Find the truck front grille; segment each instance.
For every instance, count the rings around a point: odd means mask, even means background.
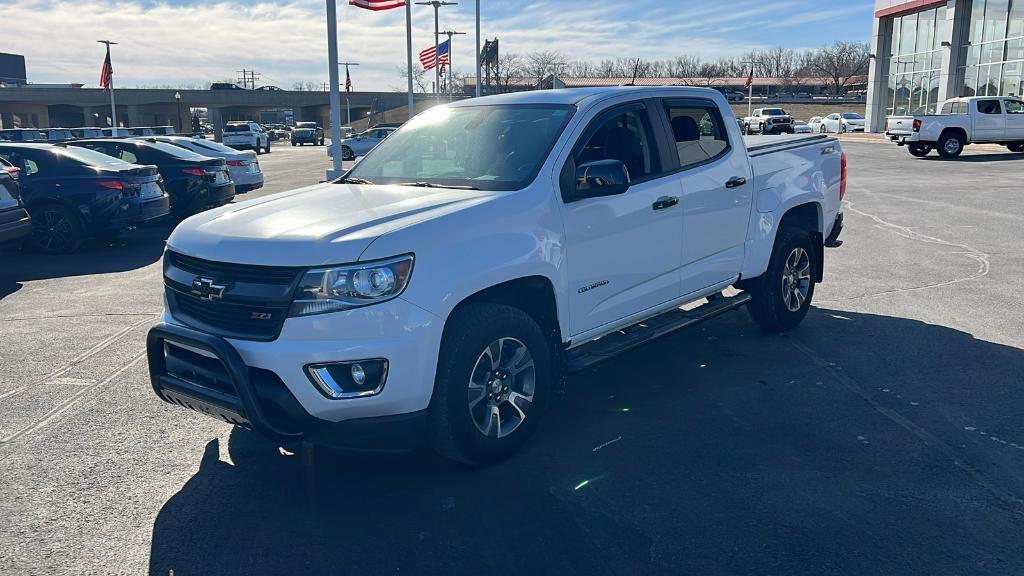
[[[164,259],[165,292],[170,313],[177,320],[186,325],[208,333],[234,338],[256,340],[273,340],[279,335],[289,309],[293,291],[303,268],[259,266],[210,261],[168,251]]]

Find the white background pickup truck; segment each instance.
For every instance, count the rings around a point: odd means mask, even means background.
[[[914,157],[925,157],[934,149],[944,158],[958,157],[968,143],[993,143],[1006,145],[1009,150],[1015,152],[1024,152],[1024,102],[1017,98],[1007,97],[972,97],[947,100],[940,109],[940,115],[894,116],[888,118],[886,134],[891,140],[905,146]]]
[[[184,221],[170,236],[164,258],[166,310],[147,340],[152,386],[162,399],[252,429],[278,442],[304,440],[365,449],[399,449],[426,439],[440,454],[479,465],[509,455],[528,438],[563,374],[587,367],[652,339],[744,305],[757,323],[770,330],[791,329],[803,320],[822,275],[825,245],[838,245],[847,165],[839,142],[824,135],[743,139],[723,95],[711,89],[623,87],[540,91],[473,99],[434,108],[416,117],[375,148],[342,179],[208,211]]]
[[[792,116],[788,114],[781,108],[763,108],[752,110],[752,115],[742,119],[743,131],[744,134],[765,134],[794,133],[794,125]]]

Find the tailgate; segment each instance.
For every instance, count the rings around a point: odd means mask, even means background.
[[[910,116],[901,116],[897,117],[888,117],[887,124],[886,134],[893,135],[909,135],[913,133],[913,121],[914,117]]]

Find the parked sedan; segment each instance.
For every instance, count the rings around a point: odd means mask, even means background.
[[[204,209],[229,203],[235,195],[235,186],[228,173],[225,160],[221,158],[210,158],[170,144],[139,139],[93,139],[68,142],[68,146],[84,147],[132,163],[152,164],[158,168],[170,197],[171,213],[173,217],[180,218],[195,213]]]
[[[823,118],[822,125],[824,128],[824,132],[835,133],[862,132],[865,130],[865,118],[861,114],[850,112],[844,113],[833,113]]]
[[[265,180],[255,152],[251,151],[239,151],[214,141],[178,136],[157,136],[149,139],[174,145],[204,156],[224,159],[229,173],[230,179],[234,182],[236,194],[262,188]]]
[[[23,202],[32,218],[33,231],[29,238],[30,245],[42,253],[71,253],[88,237],[113,235],[130,226],[167,215],[170,204],[156,167],[131,164],[83,148],[37,143],[0,143],[0,155],[20,169],[19,183]]]
[[[806,122],[800,121],[795,121],[793,126],[794,130],[794,134],[803,134],[814,133],[810,126]]]
[[[18,183],[15,176],[19,170],[4,160],[0,159],[0,244],[17,242],[32,232],[31,220],[21,201]]]
[[[811,117],[807,124],[813,133],[824,133],[825,131],[823,125],[823,117]]]
[[[342,160],[351,160],[357,157],[365,155],[388,136],[394,132],[397,128],[387,127],[377,127],[351,137],[340,140]],[[329,157],[333,158],[335,152],[336,146],[332,143],[327,150]]]

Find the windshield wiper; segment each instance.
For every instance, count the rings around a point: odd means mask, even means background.
[[[334,183],[359,184],[366,185],[373,185],[374,183],[368,180],[356,177],[343,177],[334,181]]]
[[[420,187],[429,188],[457,189],[464,190],[479,190],[479,188],[468,185],[449,185],[433,183],[422,181],[418,182],[410,182],[398,184],[400,186]]]

